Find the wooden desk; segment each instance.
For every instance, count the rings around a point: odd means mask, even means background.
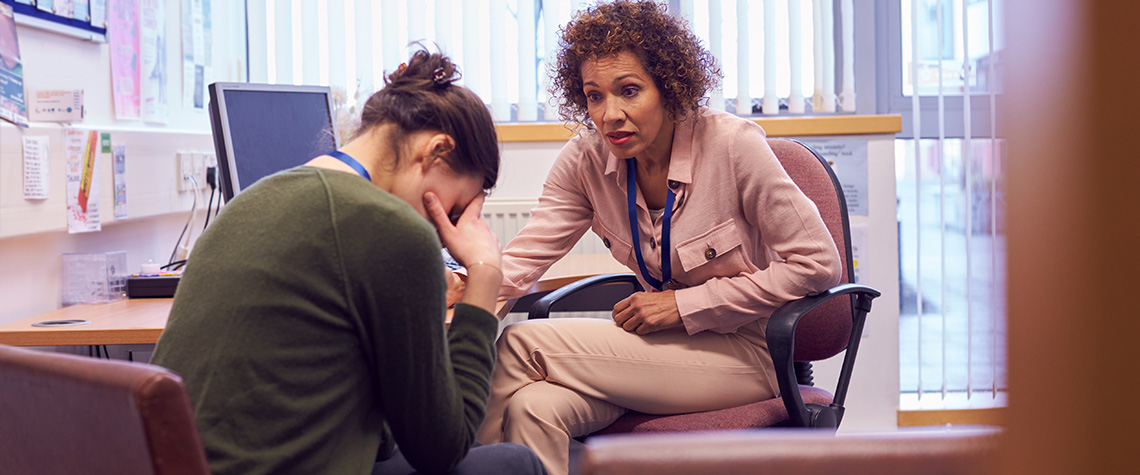
[[[173,298],[151,298],[147,299],[129,299],[103,304],[82,304],[66,307],[21,320],[0,325],[0,344],[16,346],[95,345],[130,344],[155,344],[164,327],[169,316]],[[32,326],[38,321],[89,320],[87,324],[68,326],[42,327]]]
[[[155,344],[164,329],[172,304],[172,298],[149,298],[145,299],[128,299],[110,303],[73,305],[35,316],[0,325],[0,344],[15,346],[98,345],[141,344]],[[608,255],[570,255],[555,264],[532,290],[537,291],[551,290],[587,276],[612,272],[629,272],[626,268],[615,261]],[[61,320],[89,320],[87,324],[67,326],[39,327],[32,325],[39,322]],[[501,317],[510,310],[515,301],[499,301],[496,313]]]

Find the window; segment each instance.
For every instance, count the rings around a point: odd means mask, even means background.
[[[900,266],[900,385],[903,408],[1003,405],[1006,385],[1005,324],[1004,142],[993,120],[1001,87],[1001,35],[1000,0],[906,0],[881,2],[889,28],[884,28],[888,50],[879,66],[889,90],[879,96],[880,111],[902,114],[904,130],[896,144]]]

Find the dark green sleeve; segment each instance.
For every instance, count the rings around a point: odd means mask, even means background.
[[[413,467],[424,472],[446,472],[455,467],[475,441],[475,433],[484,416],[490,376],[494,361],[494,339],[498,321],[493,315],[479,308],[461,304],[456,306],[450,331],[444,328],[446,286],[440,245],[434,229],[410,209],[382,219],[338,219],[338,243],[344,258],[348,297],[358,319],[362,347],[376,374],[376,387],[384,417],[401,452]]]

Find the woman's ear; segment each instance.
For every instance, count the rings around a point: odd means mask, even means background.
[[[422,156],[424,157],[423,163],[425,170],[440,159],[443,163],[447,163],[447,159],[450,154],[455,148],[454,140],[448,135],[443,133],[439,133],[432,136],[425,145]]]

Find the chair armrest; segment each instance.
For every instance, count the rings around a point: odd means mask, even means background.
[[[837,427],[842,418],[844,400],[865,318],[871,307],[871,301],[881,295],[875,288],[857,284],[842,284],[818,294],[807,296],[784,304],[771,315],[767,326],[766,335],[781,395],[789,416],[789,424],[795,427]],[[854,298],[852,315],[854,319],[839,383],[835,392],[835,402],[831,407],[832,415],[824,414],[826,408],[807,408],[801,397],[793,364],[794,356],[795,330],[800,320],[809,312],[825,302],[841,296],[850,296]]]
[[[636,291],[643,291],[642,287],[634,274],[628,273],[618,273],[614,274],[603,274],[582,279],[553,291],[541,298],[532,305],[529,312],[528,319],[548,318],[553,305],[582,291],[591,288],[609,284],[625,283],[632,284]]]

